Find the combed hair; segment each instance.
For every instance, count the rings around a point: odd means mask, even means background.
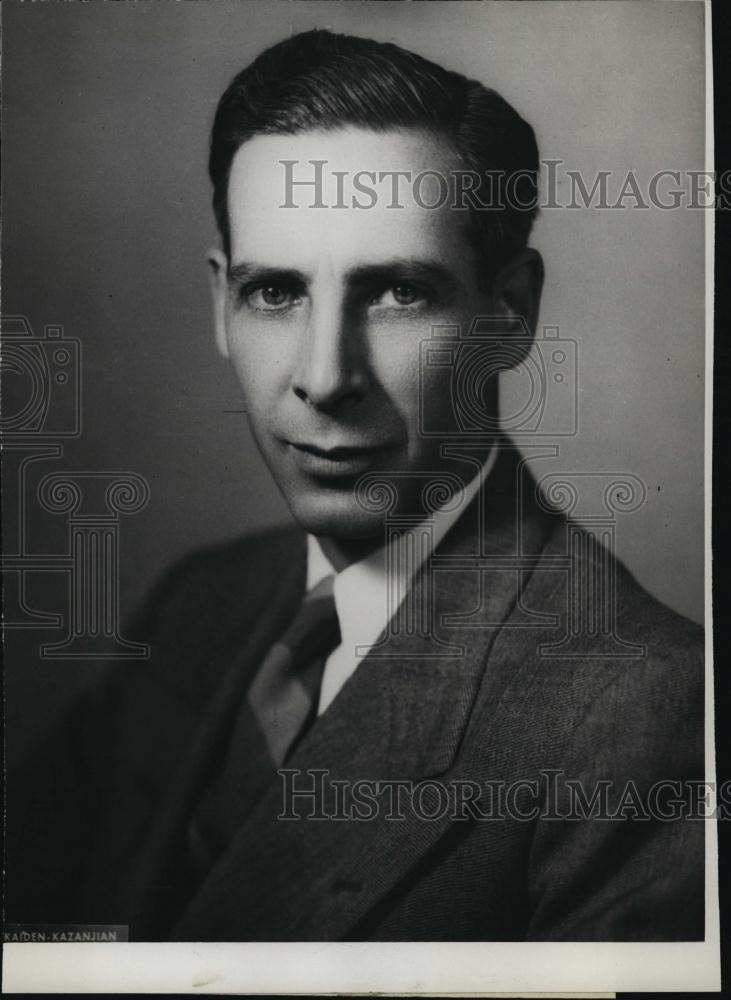
[[[242,144],[256,135],[326,131],[349,125],[380,131],[402,128],[420,128],[448,138],[466,170],[481,176],[493,175],[486,197],[482,186],[474,189],[482,204],[496,206],[487,210],[470,208],[477,244],[485,265],[491,270],[526,245],[537,210],[538,150],[533,130],[497,92],[395,45],[318,29],[294,35],[266,50],[235,77],[219,101],[211,136],[209,171],[214,190],[213,207],[227,256],[230,252],[227,189],[232,160]],[[512,197],[504,202],[496,201],[495,177],[513,177]]]

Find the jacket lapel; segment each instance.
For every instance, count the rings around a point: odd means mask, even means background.
[[[539,552],[554,520],[532,508],[517,511],[515,501],[521,465],[512,449],[501,456],[490,480],[488,496],[480,495],[460,519],[414,582],[415,606],[433,608],[431,627],[406,633],[397,620],[386,639],[367,656],[302,741],[277,782],[259,802],[169,936],[173,939],[260,940],[344,938],[446,832],[450,816],[431,822],[388,819],[388,802],[375,799],[382,785],[402,781],[418,782],[449,773],[457,760],[479,688],[496,702],[510,677],[497,664],[489,663],[490,649],[503,624],[519,603],[521,573],[510,559]],[[472,556],[493,557],[498,569],[476,567]]]
[[[136,940],[155,939],[161,929],[169,925],[190,891],[186,875],[188,847],[187,838],[191,813],[212,771],[220,761],[233,726],[238,708],[249,680],[276,636],[281,634],[295,613],[303,596],[306,570],[304,539],[301,539],[282,577],[267,613],[247,634],[246,642],[227,671],[205,710],[202,719],[154,818],[150,834],[140,855],[135,862],[133,878],[122,894],[122,913],[126,910],[133,915],[132,931]]]

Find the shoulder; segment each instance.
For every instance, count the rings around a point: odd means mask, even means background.
[[[618,663],[611,683],[604,686],[583,720],[582,729],[588,733],[600,729],[611,736],[615,754],[630,759],[639,773],[646,771],[659,775],[703,778],[705,697],[705,635],[703,627],[668,607],[645,590],[623,564],[616,562],[616,633],[622,641],[633,644],[634,655]]]
[[[306,546],[304,533],[293,525],[243,536],[226,543],[193,551],[178,560],[164,575],[144,602],[133,623],[132,632],[142,640],[153,638],[171,618],[178,624],[192,619],[210,630],[232,616],[239,620],[247,611],[262,603],[283,572],[297,562],[305,563]]]
[[[75,730],[86,735],[87,756],[100,741],[124,749],[123,758],[148,784],[169,773],[192,735],[221,680],[239,652],[245,647],[255,626],[265,619],[284,576],[305,572],[305,548],[303,535],[290,527],[267,531],[189,553],[172,566],[147,598],[127,634],[147,645],[149,652],[145,659],[108,664],[75,707]]]
[[[284,576],[300,573],[304,581],[306,546],[303,534],[293,527],[283,527],[238,538],[224,544],[193,551],[177,561],[144,599],[126,634],[147,646],[150,654],[142,660],[111,664],[100,676],[93,689],[125,711],[139,713],[146,706],[156,705],[155,711],[167,715],[192,710],[197,716],[236,654],[244,646],[255,623],[265,617]]]
[[[478,699],[474,730],[484,752],[486,741],[501,732],[522,761],[561,767],[568,761],[606,769],[629,768],[643,774],[677,761],[679,771],[688,767],[702,775],[705,692],[705,648],[703,628],[669,608],[649,593],[611,552],[575,524],[561,520],[556,523],[535,567],[521,590],[514,609],[503,624],[488,653],[483,685]],[[501,697],[506,712],[495,718],[495,696]]]
[[[585,619],[584,633],[589,644],[595,645],[606,631],[624,629],[629,640],[650,645],[657,655],[670,654],[682,649],[703,647],[703,627],[674,610],[652,595],[608,546],[602,543],[600,533],[585,529],[570,519],[557,518],[542,554],[543,563],[556,565],[556,571],[550,575],[550,585],[554,591],[564,588],[566,595],[566,611],[571,612],[571,604]]]
[[[304,534],[296,526],[284,526],[242,536],[227,542],[191,551],[176,561],[162,578],[153,594],[169,594],[179,589],[194,586],[224,586],[232,580],[244,582],[260,579],[262,572],[268,575],[291,563],[293,558],[304,557],[306,547]]]
[[[567,749],[609,762],[631,759],[638,772],[684,760],[702,773],[705,678],[705,647],[703,627],[668,607],[645,589],[623,563],[590,533],[569,522],[557,526],[543,554],[566,553],[569,557],[562,572],[546,574],[554,583],[536,582],[537,609],[554,611],[559,627],[542,633],[541,640],[533,646],[533,660],[540,675],[539,687],[563,692],[560,699],[550,698],[551,705],[562,705],[560,724]],[[571,549],[565,540],[569,531],[573,534]]]

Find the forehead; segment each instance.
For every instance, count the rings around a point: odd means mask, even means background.
[[[459,266],[470,251],[468,241],[469,222],[466,209],[452,208],[454,172],[459,169],[458,157],[446,140],[419,130],[378,132],[356,128],[346,128],[333,131],[255,137],[242,145],[234,157],[229,179],[228,200],[232,262],[247,260],[284,267],[315,269],[326,264],[336,270],[398,257],[428,257]],[[449,195],[434,174],[443,176]],[[406,175],[397,179],[395,171]]]

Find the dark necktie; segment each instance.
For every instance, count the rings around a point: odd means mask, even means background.
[[[271,646],[250,684],[237,717],[226,752],[200,800],[192,820],[190,834],[191,861],[200,878],[225,847],[267,786],[274,780],[277,770],[291,753],[316,717],[322,671],[328,655],[341,641],[333,591],[334,576],[329,576],[306,594],[298,613],[282,637]]]
[[[305,596],[301,609],[281,640],[272,646],[248,690],[247,701],[265,738],[274,766],[280,767],[301,736],[308,723],[316,714],[322,673],[327,656],[341,641],[333,590],[334,576],[328,576]]]

